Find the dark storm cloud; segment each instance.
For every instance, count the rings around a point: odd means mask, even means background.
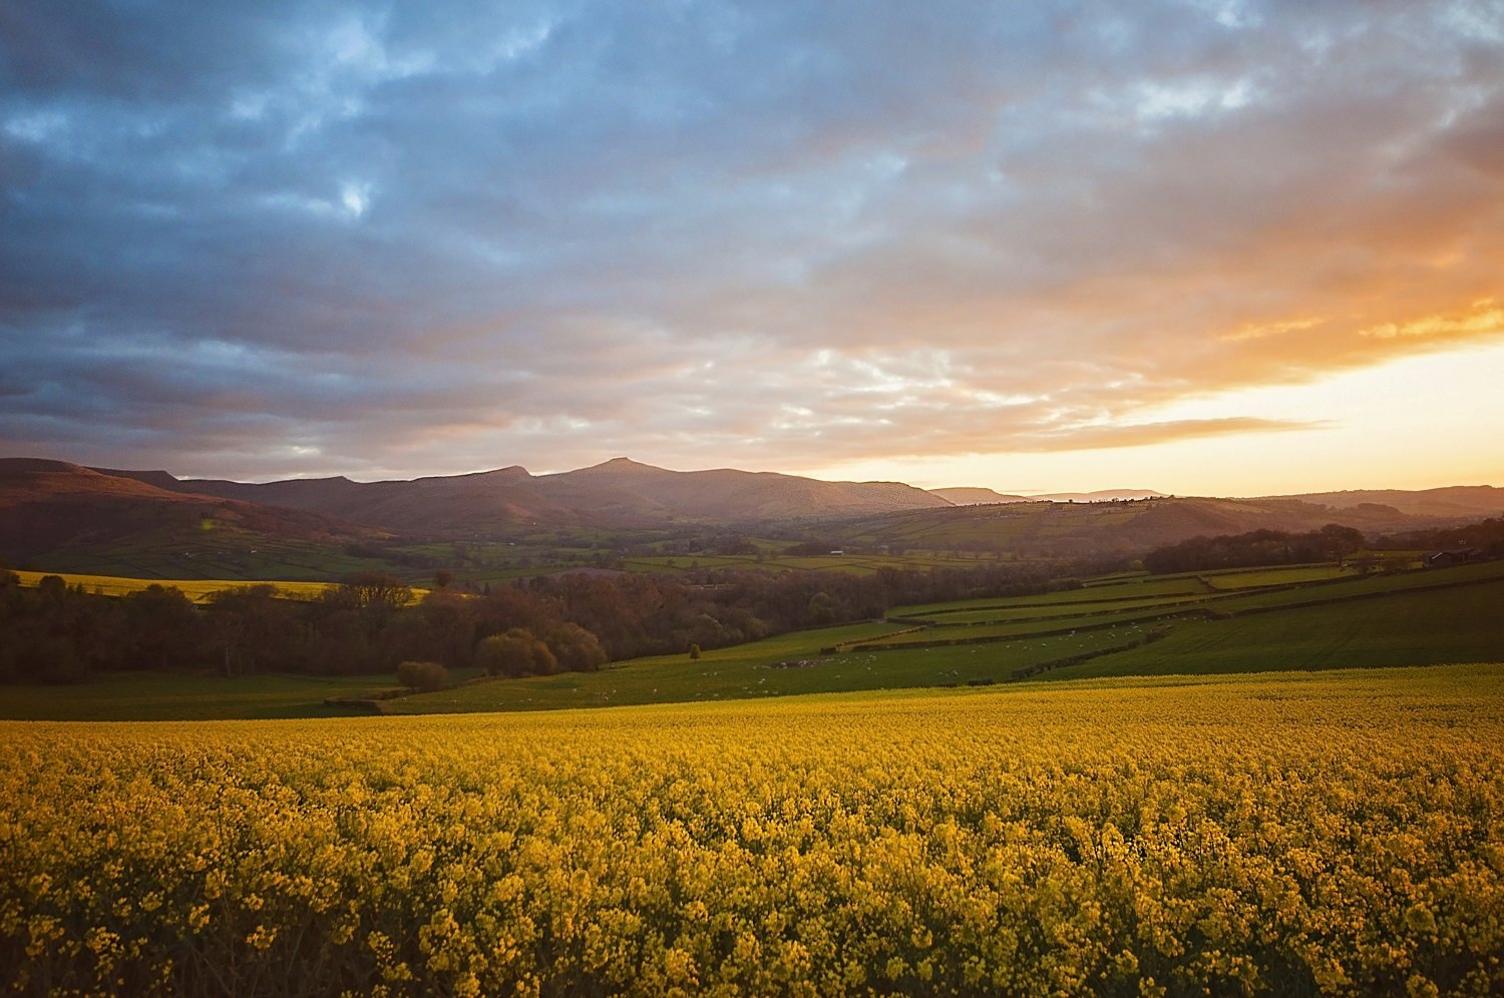
[[[524,463],[558,468],[624,452],[671,464],[809,467],[844,457],[1129,446],[1154,440],[1290,428],[1267,418],[1161,421],[1141,414],[1194,392],[1301,379],[1499,332],[1504,256],[1504,14],[1496,3],[912,5],[827,4],[173,5],[23,3],[0,7],[0,441],[4,450],[214,474],[417,473]]]

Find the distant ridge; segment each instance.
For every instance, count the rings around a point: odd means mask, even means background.
[[[218,480],[177,479],[164,472],[100,471],[170,489],[314,512],[370,527],[413,535],[484,536],[520,526],[605,527],[639,527],[679,523],[747,523],[777,519],[864,515],[951,505],[947,500],[912,486],[894,482],[831,482],[783,474],[725,469],[677,472],[619,457],[593,466],[559,474],[535,476],[519,465],[473,474],[363,483],[344,478],[297,479],[258,484]]]
[[[955,505],[973,505],[999,503],[1034,502],[1094,502],[1164,498],[1168,495],[1154,490],[1138,489],[1107,489],[1088,492],[1065,492],[1022,495],[999,493],[989,488],[973,487],[953,487],[929,490],[933,494],[943,497]]]
[[[1504,513],[1504,489],[1487,485],[1452,486],[1413,491],[1403,490],[1355,490],[1304,494],[1278,497],[1323,505],[1335,510],[1351,509],[1363,505],[1387,506],[1409,515],[1447,518],[1488,516]]]
[[[1174,499],[1152,489],[1113,489],[1020,496],[972,486],[925,491],[900,482],[833,482],[792,475],[725,468],[683,473],[619,457],[587,468],[539,476],[518,465],[468,474],[366,483],[339,476],[260,483],[178,478],[164,470],[123,471],[34,458],[0,459],[0,558],[17,560],[62,548],[86,552],[121,541],[189,553],[238,531],[251,549],[259,537],[342,549],[380,536],[439,541],[510,539],[527,532],[703,526],[750,532],[762,525],[817,521],[830,536],[851,536],[851,543],[908,547],[916,544],[997,543],[1006,537],[1011,549],[1045,551],[1075,534],[1080,550],[1128,552],[1145,544],[1259,528],[1310,529],[1335,521],[1372,532],[1453,524],[1504,513],[1504,488],[1460,486],[1418,491],[1362,490],[1252,499]]]
[[[1010,503],[1034,501],[1031,497],[999,493],[989,488],[975,487],[949,487],[929,490],[931,494],[939,496],[958,506],[1000,503]]]
[[[1167,494],[1153,490],[1141,489],[1105,489],[1088,492],[1063,492],[1032,495],[1025,498],[1034,501],[1074,502],[1093,502],[1133,500],[1152,498],[1166,498]]]

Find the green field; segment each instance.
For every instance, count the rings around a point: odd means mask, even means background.
[[[1167,638],[1151,646],[1105,656],[1049,674],[1057,678],[1328,669],[1364,666],[1424,665],[1504,658],[1504,584],[1503,580],[1447,589],[1401,592],[1386,596],[1252,614],[1225,620],[1188,622],[1178,624]]]
[[[324,706],[325,697],[361,697],[396,687],[395,676],[320,677],[296,675],[261,675],[231,678],[132,671],[65,686],[21,685],[0,686],[0,718],[30,720],[160,720],[241,719],[345,716],[363,711]]]
[[[1204,595],[1210,591],[1209,587],[1194,578],[1178,579],[1148,579],[1141,581],[1127,581],[1104,585],[1059,590],[1054,592],[1014,597],[992,597],[896,607],[889,611],[890,617],[924,617],[955,612],[968,612],[976,610],[1050,606],[1066,603],[1086,603],[1141,599],[1149,597],[1192,595]]]
[[[1333,564],[1327,565],[1270,568],[1210,573],[1202,573],[1202,578],[1214,589],[1231,590],[1297,584],[1358,576],[1358,569]]]
[[[1348,606],[1388,595],[1431,595],[1426,606],[1446,606],[1450,592],[1456,592],[1462,618],[1490,622],[1486,598],[1475,600],[1472,590],[1504,578],[1504,561],[1441,570],[1371,576],[1337,576],[1322,567],[1231,573],[1237,587],[1203,594],[1130,600],[1116,595],[1111,600],[1048,604],[1036,603],[1040,597],[1019,597],[1009,601],[981,600],[940,605],[926,615],[903,616],[904,621],[926,621],[926,627],[874,642],[882,646],[921,646],[1042,636],[1076,628],[1141,628],[1149,625],[1160,630],[1173,624],[1177,633],[1194,624],[1200,633],[1221,633],[1224,621],[1198,622],[1206,614],[1231,619],[1276,610],[1310,609],[1304,618],[1315,619],[1332,612],[1342,622],[1383,611]],[[1427,631],[1424,646],[1408,653],[1415,657],[1384,657],[1385,664],[1416,664],[1473,658],[1504,654],[1497,644],[1469,645],[1466,629],[1438,636]],[[1271,642],[1249,642],[1240,667],[1245,670],[1259,670],[1260,656],[1274,648]],[[1156,662],[1164,644],[1113,656],[1113,661]],[[1180,661],[1182,669],[1199,672],[1196,660]],[[1083,675],[1098,666],[1075,666],[1071,675]]]
[[[1319,583],[1274,591],[1255,591],[1218,600],[1214,604],[1217,609],[1228,612],[1291,606],[1313,601],[1321,602],[1390,593],[1409,592],[1504,579],[1504,560],[1450,568],[1365,576],[1329,583]]]
[[[1120,613],[1062,617],[957,627],[938,627],[926,628],[854,645],[850,650],[870,650],[874,647],[889,648],[901,646],[922,647],[944,647],[959,644],[990,643],[1034,636],[1054,637],[1074,631],[1088,633],[1098,631],[1109,632],[1126,628],[1137,630],[1147,622],[1163,620],[1168,614],[1178,613],[1181,607],[1130,610]]]
[[[1017,621],[1046,621],[1056,618],[1079,617],[1095,614],[1110,614],[1147,608],[1168,609],[1205,602],[1208,597],[1205,593],[1174,596],[1152,596],[1139,599],[1116,599],[1100,602],[1059,602],[1052,604],[1022,604],[1004,607],[995,606],[972,610],[954,610],[945,612],[904,616],[904,620],[929,621],[939,628],[945,628]]]
[[[882,624],[802,632],[705,653],[698,662],[681,655],[636,659],[596,672],[480,682],[435,693],[421,694],[384,702],[381,707],[390,714],[545,709],[667,702],[744,699],[812,693],[950,685],[979,681],[1007,681],[1012,670],[1124,644],[1126,637],[1105,632],[1034,639],[990,646],[984,655],[970,648],[925,648],[902,652],[847,652],[822,655],[820,648],[885,632]]]

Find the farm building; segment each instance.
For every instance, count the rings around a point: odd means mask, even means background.
[[[1439,568],[1466,564],[1483,559],[1484,552],[1479,547],[1438,551],[1427,554],[1424,561],[1426,568]]]

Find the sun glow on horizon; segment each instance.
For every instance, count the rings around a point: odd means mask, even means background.
[[[1137,414],[1135,422],[1221,419],[1248,415],[1310,423],[1311,427],[1220,435],[1126,447],[905,458],[837,463],[808,471],[819,478],[902,480],[925,488],[983,486],[1005,493],[1084,491],[1112,488],[1150,488],[1181,495],[1263,495],[1373,488],[1421,489],[1451,485],[1504,484],[1504,451],[1497,436],[1504,419],[1504,341],[1449,351],[1411,356],[1302,383],[1209,393]]]

